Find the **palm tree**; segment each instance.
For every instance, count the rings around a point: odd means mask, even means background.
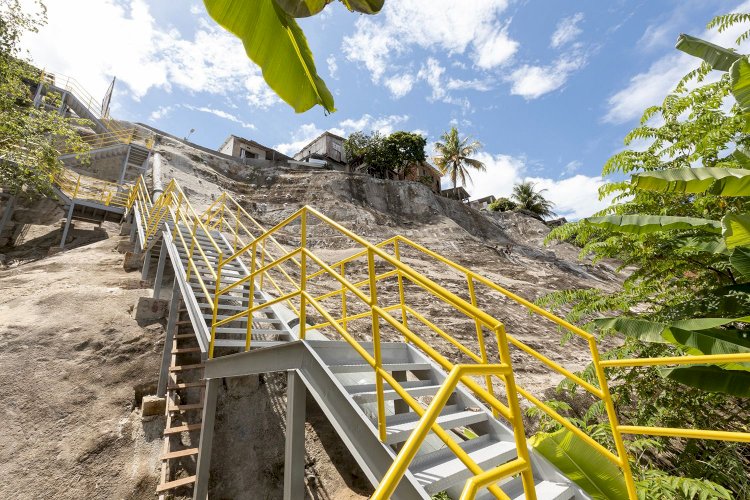
[[[518,208],[522,208],[535,213],[542,217],[550,217],[555,215],[551,208],[555,205],[541,194],[547,190],[545,189],[535,191],[536,184],[530,181],[524,181],[514,185],[511,198],[516,201]]]
[[[471,181],[469,170],[471,168],[481,172],[486,170],[485,165],[480,161],[469,157],[479,151],[482,146],[480,142],[472,140],[468,136],[461,139],[457,129],[454,125],[450,131],[443,133],[441,137],[442,141],[435,144],[435,149],[438,154],[434,159],[435,163],[443,175],[449,175],[455,192],[459,179],[465,187],[467,179]]]

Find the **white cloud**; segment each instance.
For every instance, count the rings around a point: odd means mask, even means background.
[[[391,115],[378,117],[376,118],[368,114],[364,114],[358,119],[348,119],[344,120],[339,123],[340,128],[344,130],[344,134],[356,131],[365,131],[363,132],[377,131],[383,134],[391,134],[395,129],[396,125],[402,124],[409,120],[409,115]]]
[[[152,122],[155,122],[169,115],[173,109],[173,106],[161,106],[157,108],[157,109],[150,113],[148,120]]]
[[[475,42],[475,46],[474,61],[477,66],[483,69],[492,69],[505,63],[514,55],[518,48],[519,43],[511,39],[507,33],[507,26],[500,28],[496,28],[490,33]]]
[[[563,55],[550,65],[546,66],[523,65],[512,72],[507,79],[511,82],[511,94],[519,95],[528,100],[537,98],[545,94],[556,90],[564,85],[572,73],[582,68],[586,63],[587,59],[585,55],[577,50],[572,53]]]
[[[291,142],[278,144],[273,148],[287,155],[291,156],[295,154],[314,139],[323,133],[324,131],[320,129],[313,123],[303,124],[296,132],[292,134]]]
[[[572,174],[579,170],[580,168],[583,164],[580,160],[574,160],[569,162],[565,165],[563,170],[565,174]]]
[[[606,199],[601,202],[598,198],[598,190],[606,181],[600,177],[589,177],[580,174],[562,179],[555,179],[527,176],[527,160],[523,157],[517,157],[501,154],[492,154],[485,152],[481,152],[473,156],[485,164],[486,172],[471,171],[472,182],[466,188],[473,199],[490,195],[511,197],[513,185],[524,180],[529,180],[536,183],[538,189],[548,189],[543,195],[555,204],[554,210],[558,215],[573,220],[589,216],[609,205],[610,200]],[[445,176],[442,182],[443,187],[452,187]]]
[[[382,83],[387,86],[394,96],[404,95],[413,87],[414,79],[403,74],[403,68],[393,61],[418,47],[453,58],[459,56],[470,59],[479,69],[488,70],[509,63],[520,45],[507,34],[508,23],[499,18],[508,5],[508,0],[473,0],[470,8],[452,0],[399,0],[385,3],[382,13],[374,18],[363,16],[356,21],[354,33],[343,39],[342,49],[348,60],[361,64],[369,71],[373,82]],[[439,80],[446,68],[431,66],[428,60],[426,71],[424,67],[420,72],[432,89],[432,100],[442,100],[446,96],[444,86]],[[465,63],[453,59],[453,64],[459,66]],[[465,102],[446,100],[460,104]],[[397,73],[387,76],[392,70]]]
[[[198,107],[186,104],[181,107],[195,111],[211,114],[218,117],[238,124],[245,128],[253,130],[256,129],[255,125],[245,122],[238,117],[232,114],[225,111],[219,109],[202,106],[203,107]]]
[[[626,86],[611,96],[607,102],[608,108],[603,120],[612,123],[623,123],[640,117],[642,113],[647,107],[661,103],[668,93],[672,91],[681,78],[690,71],[701,64],[699,59],[670,48],[668,55],[664,56],[653,63],[647,71],[634,75]],[[724,47],[735,47],[734,43],[736,38],[745,28],[739,24],[719,34],[714,30],[701,32],[698,37]],[[750,1],[746,1],[735,9],[734,12],[746,12],[750,7]],[[747,52],[748,42],[740,46],[739,52]],[[718,78],[719,74],[715,73],[711,78]]]
[[[579,12],[571,16],[562,19],[558,24],[555,31],[552,35],[550,41],[550,46],[554,48],[558,48],[576,39],[583,31],[578,25],[584,20],[584,13]]]
[[[326,60],[326,61],[328,68],[329,74],[332,78],[336,79],[337,77],[338,66],[336,58],[332,53],[331,56],[330,54]]]
[[[267,107],[279,100],[265,84],[259,69],[247,58],[240,41],[207,18],[204,9],[190,8],[192,15],[200,15],[199,26],[191,38],[184,38],[176,29],[163,27],[157,24],[144,0],[90,2],[83,0],[71,0],[63,2],[48,2],[48,24],[37,33],[28,35],[24,40],[24,46],[38,65],[73,76],[94,95],[102,95],[113,75],[117,76],[119,89],[125,84],[134,100],[140,99],[155,87],[169,91],[175,86],[191,92],[243,95],[252,106]],[[85,29],[79,29],[81,12],[86,12],[86,18],[94,21],[86,23]]]
[[[398,98],[402,97],[410,92],[414,84],[414,76],[408,73],[405,73],[401,75],[396,75],[385,79],[384,83],[391,93],[392,96]]]

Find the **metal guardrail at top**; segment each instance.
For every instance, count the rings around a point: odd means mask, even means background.
[[[597,338],[474,272],[400,235],[373,245],[311,208],[303,207],[268,231],[256,221],[228,194],[221,195],[205,212],[197,215],[174,180],[156,203],[151,204],[143,178],[132,190],[128,205],[141,204],[142,225],[153,239],[165,218],[191,228],[192,239],[185,239],[175,226],[174,241],[182,246],[188,256],[188,272],[194,272],[205,295],[213,302],[209,356],[212,356],[217,327],[247,317],[246,349],[251,348],[252,313],[276,303],[285,303],[300,316],[299,335],[304,340],[307,330],[327,331],[349,343],[373,369],[376,382],[378,429],[381,440],[385,440],[384,382],[391,386],[422,419],[379,487],[375,496],[385,499],[403,475],[426,434],[432,429],[473,474],[464,492],[467,496],[488,485],[493,493],[504,499],[504,494],[492,486],[503,477],[521,473],[527,498],[535,498],[518,401],[519,394],[621,469],[630,499],[638,498],[622,435],[635,434],[750,442],[750,432],[730,432],[701,429],[667,428],[620,425],[605,370],[616,367],[631,366],[690,365],[709,363],[750,362],[750,353],[652,358],[601,360]],[[483,472],[434,421],[456,384],[463,384],[495,412],[510,422],[516,438],[519,459],[498,468]],[[551,370],[576,383],[604,403],[615,450],[608,449],[523,387],[516,386],[509,351],[511,345]],[[593,385],[505,331],[504,324],[480,308],[476,297],[497,293],[586,342],[598,383]],[[389,328],[424,352],[451,375],[426,411],[382,366],[380,352],[381,327]],[[422,260],[429,258],[465,277],[467,299],[461,298],[402,261],[406,252],[416,252]],[[461,341],[462,334],[447,332],[448,327],[419,309],[418,293],[424,293],[470,323],[476,335],[477,353]],[[308,244],[310,227],[344,239],[355,245],[353,254],[330,265],[314,253]],[[228,318],[217,320],[218,298],[242,286],[249,286],[248,308]],[[242,260],[250,271],[248,276],[226,284],[221,271],[230,262]],[[469,365],[454,364],[440,353],[433,339],[440,339],[470,361]],[[224,256],[210,234],[215,230],[224,235],[235,253]],[[196,230],[207,236],[219,259],[211,262],[196,235]],[[386,304],[377,289],[389,284],[398,290],[398,301]],[[213,290],[209,290],[194,263],[200,258],[216,284]],[[501,403],[494,394],[493,377],[503,382],[508,404]],[[255,305],[253,297],[256,285],[274,297],[269,301]],[[375,345],[372,356],[356,339],[365,330]],[[500,357],[500,365],[490,362],[493,351]],[[341,313],[333,314],[332,299]],[[482,385],[472,376],[482,376]],[[494,346],[487,346],[488,338],[494,341]],[[360,320],[367,322],[363,331]]]
[[[136,127],[124,127],[109,116],[102,116],[101,103],[96,99],[74,78],[57,73],[50,73],[42,71],[40,78],[40,82],[50,84],[67,92],[77,99],[92,115],[97,117],[102,124],[106,127],[109,132],[95,136],[92,140],[116,140],[123,144],[130,144],[136,136]],[[145,138],[146,148],[150,150],[153,146],[154,142],[153,135],[149,135]],[[107,147],[105,146],[97,145],[96,147]],[[84,142],[88,139],[84,137]]]
[[[93,201],[108,206],[127,207],[129,199],[129,188],[113,183],[75,173],[67,169],[64,169],[54,177],[54,181],[60,190],[69,198],[73,200],[84,200]]]

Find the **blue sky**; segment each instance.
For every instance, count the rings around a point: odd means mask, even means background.
[[[686,32],[730,47],[737,33],[707,33],[704,26],[714,15],[735,10],[750,11],[750,3],[705,0],[659,1],[388,0],[379,16],[351,14],[338,1],[328,6],[322,15],[302,21],[320,73],[335,96],[337,112],[326,116],[320,107],[297,115],[267,88],[258,69],[246,57],[240,42],[213,23],[200,3],[135,0],[48,0],[48,26],[23,41],[32,59],[41,66],[76,78],[99,99],[113,75],[118,78],[112,113],[122,119],[144,122],[181,137],[194,127],[191,141],[216,149],[228,134],[240,135],[293,154],[325,129],[344,135],[356,130],[419,131],[432,143],[453,124],[485,145],[479,157],[488,167],[487,173],[475,174],[467,190],[475,196],[508,195],[514,182],[530,178],[547,190],[559,213],[573,219],[588,215],[606,204],[597,197],[602,164],[623,146],[622,138],[636,124],[644,108],[659,102],[681,77],[699,62],[673,49],[678,33]]]

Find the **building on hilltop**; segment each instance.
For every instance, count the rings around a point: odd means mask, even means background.
[[[482,209],[486,210],[488,206],[496,200],[495,196],[491,195],[485,197],[474,200],[469,201],[469,205],[474,208],[478,210],[482,210]]]
[[[217,151],[225,154],[243,159],[254,159],[274,161],[289,161],[291,158],[278,151],[251,140],[240,137],[231,134],[222,144]]]
[[[442,175],[439,170],[428,162],[425,161],[418,164],[406,168],[406,172],[399,175],[398,180],[406,180],[420,182],[428,186],[435,194],[440,194],[441,190],[441,179]]]
[[[442,190],[441,195],[448,198],[462,201],[463,202],[467,202],[470,197],[470,195],[463,186],[458,186],[458,187]]]
[[[325,132],[319,136],[304,147],[300,151],[294,155],[294,160],[302,162],[310,162],[310,160],[323,160],[329,166],[335,170],[344,171],[349,171],[346,154],[344,150],[344,138],[329,132]]]

